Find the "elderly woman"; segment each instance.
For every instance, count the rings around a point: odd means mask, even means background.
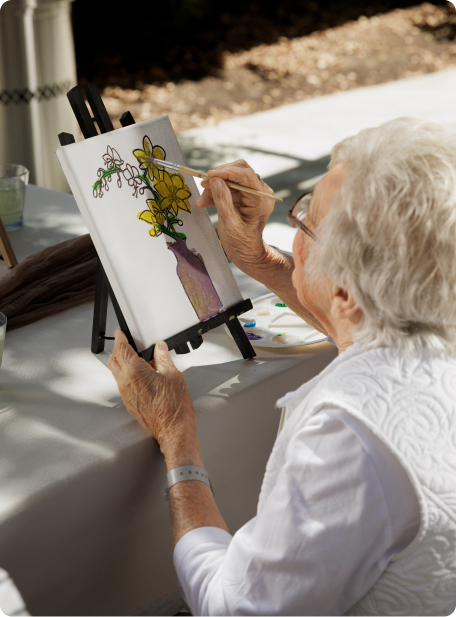
[[[202,482],[180,481],[169,489],[175,568],[193,614],[224,615],[260,614],[313,615],[445,615],[454,611],[456,595],[456,136],[436,125],[401,118],[342,141],[334,148],[329,173],[291,209],[290,222],[298,228],[293,247],[293,260],[264,244],[261,235],[271,210],[270,201],[228,189],[226,180],[265,189],[251,168],[242,161],[214,169],[196,206],[203,208],[216,203],[219,215],[219,235],[227,255],[245,272],[267,285],[307,320],[331,335],[341,353],[320,375],[278,401],[286,417],[267,466],[256,516],[231,537],[217,508],[210,487]],[[165,343],[158,343],[152,365],[138,358],[118,330],[110,365],[128,410],[159,443],[169,471],[186,464],[202,467],[193,405],[183,378],[172,362]]]

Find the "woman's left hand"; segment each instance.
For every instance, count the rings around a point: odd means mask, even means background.
[[[139,357],[130,345],[124,333],[118,329],[115,333],[115,343],[112,355],[108,364],[117,382],[121,396],[130,415],[138,421],[159,443],[163,452],[171,448],[173,452],[181,447],[191,435],[196,436],[194,407],[183,374],[175,367],[165,342],[160,342],[155,346],[154,361],[149,363]]]

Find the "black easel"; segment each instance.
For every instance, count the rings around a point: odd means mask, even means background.
[[[204,342],[201,335],[221,325],[226,324],[244,358],[251,358],[256,355],[244,329],[239,322],[238,316],[253,308],[250,299],[238,303],[207,320],[199,323],[165,340],[169,349],[173,349],[179,354],[190,353],[188,342],[194,350]],[[104,350],[105,340],[114,340],[106,335],[106,328],[108,296],[110,296],[120,328],[124,332],[133,348],[138,351],[124,317],[99,258],[98,260],[91,349],[93,353],[99,353]],[[99,135],[94,123],[96,123],[101,133],[115,130],[97,88],[94,84],[84,84],[83,89],[93,114],[91,116],[80,91],[78,87],[74,87],[67,96],[85,139]],[[75,142],[74,136],[68,133],[59,133],[59,140],[62,147]],[[120,119],[123,128],[135,123],[131,113],[127,110]],[[152,360],[155,344],[143,351],[137,353],[147,361]]]

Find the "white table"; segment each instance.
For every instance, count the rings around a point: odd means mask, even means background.
[[[92,306],[87,304],[7,334],[0,384],[0,566],[10,572],[33,615],[125,615],[175,589],[176,580],[172,564],[172,547],[167,504],[161,495],[165,482],[165,466],[156,443],[126,412],[107,364],[108,353],[93,355],[90,351]],[[335,349],[328,343],[277,351],[257,349],[258,357],[245,362],[222,327],[205,335],[203,346],[187,355],[173,357],[188,382],[195,405],[203,459],[212,479],[217,503],[232,533],[254,515],[265,466],[276,435],[280,413],[274,406],[278,397],[313,377],[337,355]],[[19,260],[43,247],[86,232],[72,196],[31,186],[27,194],[24,227],[10,236]],[[233,268],[245,297],[257,297],[268,290]],[[111,310],[108,319],[108,334],[117,326]],[[0,275],[6,270],[1,262]]]

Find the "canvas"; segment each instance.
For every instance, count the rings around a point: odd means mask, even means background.
[[[56,154],[66,176],[139,352],[208,318],[241,301],[242,297],[207,211],[197,209],[194,205],[199,193],[192,177],[170,172],[153,163],[143,162],[142,157],[153,157],[187,165],[168,117],[165,115],[56,149]]]

